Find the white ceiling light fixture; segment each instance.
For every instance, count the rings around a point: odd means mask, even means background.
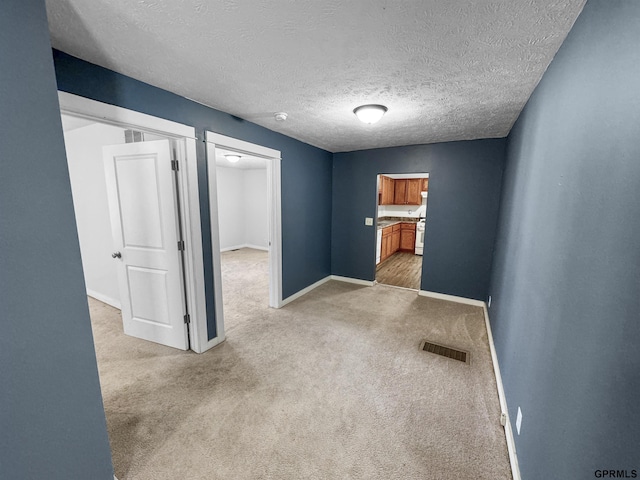
[[[388,110],[386,106],[382,105],[374,104],[369,104],[360,106],[354,109],[353,112],[363,123],[372,124],[378,122],[382,117]]]
[[[288,115],[286,112],[278,112],[274,114],[274,116],[275,120],[279,122],[283,122],[287,119]]]
[[[232,154],[228,154],[224,157],[231,163],[237,163],[241,158],[241,156],[239,155]]]

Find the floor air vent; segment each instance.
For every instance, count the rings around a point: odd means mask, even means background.
[[[470,358],[470,353],[465,351],[460,350],[430,342],[426,340],[421,342],[420,349],[425,351],[456,360],[464,363],[469,364]]]

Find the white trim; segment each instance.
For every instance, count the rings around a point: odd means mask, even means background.
[[[179,146],[178,151],[179,166],[178,173],[182,212],[183,234],[186,247],[184,267],[187,287],[185,293],[191,321],[189,330],[190,338],[190,348],[197,353],[202,353],[208,349],[208,338],[203,256],[197,164],[197,147],[195,138],[185,138],[183,142],[177,142]]]
[[[284,306],[288,304],[313,290],[323,284],[330,280],[340,281],[342,282],[366,286],[373,286],[375,282],[358,279],[333,275],[330,275],[303,289],[288,297],[281,302],[280,307]]]
[[[281,165],[280,152],[274,151],[272,152],[277,155],[273,157],[267,163],[267,208],[269,227],[269,306],[275,308],[281,308],[283,297],[282,276],[282,230],[281,207]]]
[[[332,281],[333,280],[349,283],[366,286],[374,286],[375,282],[373,281],[367,281],[365,280],[348,277],[339,276],[335,275],[331,275],[330,277]]]
[[[262,157],[269,159],[274,158],[281,159],[281,152],[270,148],[248,142],[209,131],[206,131],[206,142],[219,145],[219,146],[239,152]]]
[[[121,310],[121,302],[111,297],[105,295],[93,290],[87,288],[86,291],[87,295],[101,302],[109,305],[117,309]]]
[[[249,244],[240,244],[242,245],[238,245],[222,248],[221,247],[220,252],[226,252],[240,249],[247,248],[264,251],[269,251],[269,247],[260,246]]]
[[[269,252],[269,248],[267,247],[250,244],[246,244],[243,248],[248,248],[256,250],[265,251]]]
[[[225,340],[224,317],[224,313],[222,293],[222,286],[221,263],[218,210],[217,185],[217,178],[215,162],[215,149],[211,159],[209,153],[209,145],[205,144],[206,155],[207,161],[209,202],[210,218],[210,234],[212,249],[212,262],[214,282],[214,292],[216,335],[210,342],[216,342],[211,345],[212,346]]]
[[[484,306],[484,302],[477,300],[456,296],[434,292],[419,290],[418,295],[436,299],[448,301],[481,307]]]
[[[376,280],[375,282],[374,280],[374,285],[378,285],[382,287],[396,289],[418,293],[419,290],[414,288],[405,287],[387,284],[381,283]]]
[[[212,132],[206,130],[207,154],[207,162],[212,241],[213,249],[212,256],[215,281],[215,291],[216,305],[218,305],[218,298],[222,299],[220,252],[219,244],[217,194],[215,152],[215,148],[219,147],[267,159],[267,205],[269,224],[269,307],[279,308],[283,305],[282,300],[282,248],[281,193],[281,152],[266,147]],[[216,307],[216,317],[221,320],[218,326],[218,332],[224,332],[224,327],[222,301],[220,300],[220,308]],[[209,155],[209,147],[214,149],[213,154]]]
[[[242,244],[240,245],[236,245],[228,247],[222,248],[220,248],[220,252],[227,252],[229,251],[241,249],[246,247],[246,244]]]
[[[286,305],[308,293],[316,288],[332,279],[332,276],[328,276],[303,289],[288,297],[281,302],[280,307],[282,307]]]
[[[496,380],[499,399],[502,413],[506,416],[505,433],[510,463],[512,472],[513,480],[521,480],[514,437],[510,419],[509,418],[507,404],[498,361],[487,308],[483,301],[483,310],[491,354]]]
[[[65,92],[59,91],[58,96],[61,113],[67,114],[113,125],[128,127],[142,127],[150,133],[156,133],[164,136],[168,135],[181,138],[196,138],[195,129],[189,126],[116,106],[100,102]]]
[[[191,349],[200,354],[212,345],[207,341],[207,328],[203,256],[197,171],[196,134],[192,127],[120,107],[103,103],[65,92],[58,92],[58,96],[61,113],[93,120],[113,125],[141,130],[172,138],[177,149],[178,158],[181,162],[178,172],[182,210],[183,231],[185,238],[185,274],[187,291],[185,293],[191,319],[190,340]]]

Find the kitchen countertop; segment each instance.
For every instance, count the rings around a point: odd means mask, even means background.
[[[382,217],[378,219],[377,228],[379,230],[396,224],[403,223],[417,223],[419,219],[411,217],[412,218],[394,217]]]

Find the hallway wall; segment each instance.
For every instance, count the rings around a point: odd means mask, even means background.
[[[365,226],[364,217],[377,217],[377,175],[383,173],[429,173],[428,219],[425,234],[424,259],[422,269],[421,289],[434,292],[481,300],[485,300],[488,291],[494,242],[495,238],[506,142],[503,138],[374,149],[335,154],[333,168],[332,274],[371,281],[375,279],[376,236],[373,226]]]
[[[113,471],[84,282],[60,117],[44,0],[3,0],[0,4],[0,106],[0,165],[0,316],[2,327],[0,342],[0,476],[7,479],[38,479],[59,480],[80,479],[113,480]]]
[[[596,470],[640,471],[639,457],[640,435],[640,322],[640,102],[640,2],[629,0],[589,0],[510,134],[491,292],[492,302],[489,312],[513,429],[519,406],[523,415],[520,434],[515,437],[523,479],[582,479],[598,477]]]

